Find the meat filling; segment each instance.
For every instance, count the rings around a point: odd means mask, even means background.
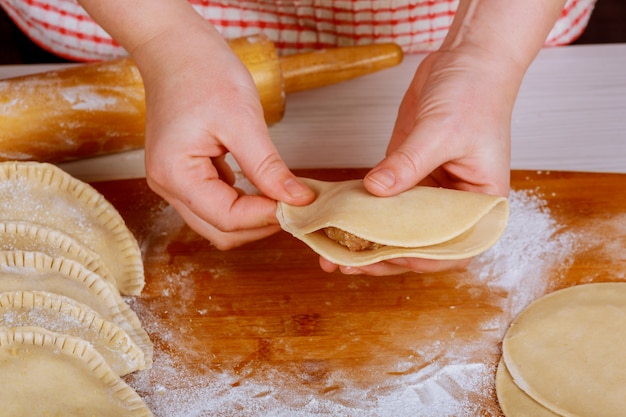
[[[384,245],[369,241],[342,230],[335,227],[325,227],[323,230],[327,237],[346,247],[351,251],[362,251],[378,249],[384,246]]]

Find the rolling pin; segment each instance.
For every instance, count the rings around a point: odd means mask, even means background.
[[[29,160],[58,162],[90,157],[141,148],[144,144],[145,100],[143,85],[139,72],[129,57],[105,62],[72,66],[59,70],[0,80],[0,160]],[[260,95],[266,122],[270,125],[281,120],[285,110],[286,94],[332,84],[396,65],[402,60],[402,51],[396,44],[385,44],[337,48],[279,57],[273,43],[263,34],[230,40],[229,44],[251,73]]]

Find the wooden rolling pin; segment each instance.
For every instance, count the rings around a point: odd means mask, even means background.
[[[31,160],[57,162],[90,157],[141,148],[144,142],[145,102],[143,84],[139,73],[130,58],[104,62],[73,66],[59,70],[8,79],[0,82],[0,160]],[[229,44],[249,70],[259,91],[267,123],[272,124],[281,120],[285,109],[285,95],[289,93],[336,83],[398,64],[402,59],[402,51],[395,43],[331,49],[282,57],[278,57],[273,43],[263,35],[231,40]]]

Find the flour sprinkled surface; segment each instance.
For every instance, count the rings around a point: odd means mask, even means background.
[[[261,266],[273,265],[276,276],[259,283],[237,261],[237,253],[224,254],[199,269],[185,254],[209,244],[195,239],[170,209],[160,209],[155,215],[158,225],[143,243],[147,265],[158,264],[160,279],[149,286],[158,297],[128,299],[156,343],[153,369],[136,373],[127,380],[141,394],[156,416],[345,416],[500,416],[500,411],[494,404],[493,376],[499,355],[499,342],[514,315],[535,298],[548,290],[547,276],[566,273],[572,255],[577,249],[577,236],[556,222],[538,192],[524,190],[511,193],[511,217],[506,233],[492,249],[475,259],[466,272],[385,278],[321,275],[313,285],[320,291],[301,293],[295,283],[293,293],[280,295],[274,293],[298,280],[281,269],[280,259],[261,260]],[[368,321],[371,332],[381,333],[375,343],[361,338],[362,329],[352,323],[350,314],[333,295],[338,291],[363,306],[358,320]],[[282,307],[296,303],[304,307],[301,315],[284,317]],[[449,287],[449,296],[434,298],[429,292],[442,286]],[[393,305],[392,312],[384,321],[378,318],[377,309]],[[242,291],[238,294],[225,293],[232,287]],[[333,352],[330,358],[315,351]],[[173,258],[164,264],[163,253]],[[263,296],[255,288],[265,286]],[[176,248],[168,245],[176,237]],[[146,249],[155,244],[158,250]]]

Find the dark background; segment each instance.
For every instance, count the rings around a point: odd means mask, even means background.
[[[622,43],[626,41],[626,0],[598,0],[587,28],[583,34],[574,44]],[[0,64],[23,64],[68,62],[43,50],[29,40],[13,23],[0,7]]]

